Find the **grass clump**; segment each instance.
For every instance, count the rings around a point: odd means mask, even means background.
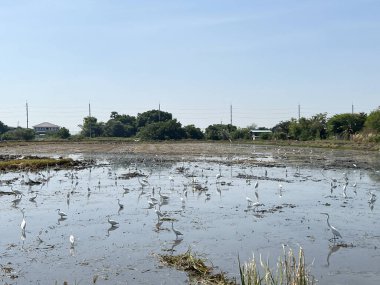
[[[56,167],[54,166],[65,167],[72,166],[74,161],[69,158],[61,158],[57,159],[51,158],[44,158],[30,157],[32,158],[18,159],[13,159],[4,161],[0,161],[0,170],[37,170],[44,169],[47,167]]]
[[[214,274],[213,269],[205,264],[204,260],[198,257],[189,249],[184,253],[176,256],[170,255],[159,255],[160,261],[165,264],[188,273],[190,280],[195,280],[195,284],[220,285],[233,285],[237,282],[229,280],[224,273],[220,273]]]
[[[282,256],[279,257],[276,270],[271,269],[268,260],[265,264],[262,260],[260,254],[259,263],[259,267],[255,258],[243,265],[241,265],[239,260],[240,277],[242,285],[308,285],[315,284],[316,282],[313,276],[311,276],[308,269],[305,265],[305,259],[303,249],[300,247],[297,259],[292,249],[286,251],[284,247]]]

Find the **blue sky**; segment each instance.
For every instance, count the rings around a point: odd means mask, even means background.
[[[73,134],[79,131],[78,126],[88,114],[88,104],[90,100],[92,115],[105,122],[112,111],[131,115],[158,108],[172,113],[183,125],[192,124],[204,128],[211,124],[230,121],[230,105],[232,105],[233,124],[243,128],[255,122],[259,126],[271,127],[280,121],[298,116],[298,103],[301,107],[301,115],[306,117],[326,111],[330,115],[351,111],[352,103],[356,112],[369,112],[380,106],[380,1],[374,0],[297,0],[254,0],[144,1],[70,1],[5,0],[0,2],[0,120],[10,126],[26,126],[25,103],[29,104],[29,126],[46,121],[67,127]]]

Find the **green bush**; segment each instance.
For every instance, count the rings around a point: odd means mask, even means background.
[[[144,140],[176,140],[186,138],[186,133],[179,122],[178,123],[176,119],[167,121],[152,123],[145,126],[141,128],[137,136]]]
[[[365,122],[365,127],[371,131],[378,132],[376,133],[380,133],[380,109],[379,109],[370,113],[367,118]]]
[[[5,140],[25,140],[27,141],[32,140],[35,138],[35,134],[34,130],[30,129],[21,128],[17,128],[6,132],[2,135],[2,139]]]

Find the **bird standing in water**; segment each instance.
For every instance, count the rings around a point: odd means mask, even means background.
[[[111,220],[108,215],[108,221],[111,225],[112,227],[116,227],[120,224],[114,220]]]
[[[326,215],[327,217],[327,224],[328,226],[331,230],[333,234],[333,238],[334,240],[338,237],[342,238],[341,234],[339,232],[334,226],[330,225],[329,220],[329,214],[327,213],[320,213]]]
[[[73,235],[70,235],[69,240],[70,240],[71,248],[74,248],[74,245],[75,239]]]
[[[178,236],[183,236],[183,234],[179,231],[175,229],[174,230],[173,221],[172,223],[172,229],[176,236],[176,239],[178,239]]]
[[[21,223],[20,226],[23,234],[25,235],[25,233],[26,223],[25,218],[24,207],[21,211],[23,215],[23,218]]]

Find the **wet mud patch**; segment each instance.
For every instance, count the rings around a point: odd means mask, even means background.
[[[5,265],[0,264],[0,269],[1,275],[0,275],[3,279],[3,277],[13,280],[18,279],[19,277],[16,272],[13,268],[11,263],[8,263]]]
[[[261,209],[266,205],[261,204],[256,207],[257,206],[250,206],[250,205],[243,211],[248,212],[253,212],[255,216],[259,218],[263,218],[265,214],[273,214],[277,212],[283,212],[284,210],[284,208],[295,208],[296,206],[297,205],[286,203],[283,204],[274,206],[266,209]]]
[[[135,171],[137,172],[133,172],[125,173],[121,174],[118,178],[123,180],[127,180],[138,177],[146,177],[146,175],[140,172],[139,172]]]
[[[260,180],[264,181],[264,180],[280,182],[291,183],[295,182],[292,180],[280,178],[272,177],[263,176],[249,175],[241,173],[239,173],[236,177],[241,179],[254,180]]]

